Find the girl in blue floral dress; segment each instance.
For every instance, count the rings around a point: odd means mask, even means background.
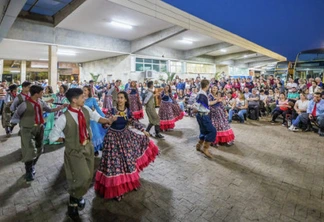
[[[104,144],[101,161],[98,169],[96,173],[94,190],[106,199],[110,199],[115,198],[117,201],[121,200],[123,194],[135,190],[140,186],[139,173],[141,171],[153,161],[154,161],[159,151],[157,147],[152,140],[149,139],[149,133],[146,132],[141,124],[133,119],[129,107],[129,100],[126,92],[123,91],[118,93],[117,102],[117,107],[112,109],[107,113],[106,117],[110,117],[114,115],[118,117],[110,127],[104,139]],[[146,135],[136,133],[128,128],[130,124],[134,126]]]
[[[92,132],[92,141],[94,148],[94,155],[97,157],[99,154],[99,150],[102,149],[103,145],[103,141],[107,130],[102,127],[102,125],[94,121],[90,121],[90,125]],[[98,104],[95,98],[92,97],[90,86],[84,86],[83,90],[85,98],[85,105],[87,106],[94,111],[95,110],[96,111],[103,117],[105,116],[98,105]]]

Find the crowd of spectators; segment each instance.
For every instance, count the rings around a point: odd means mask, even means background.
[[[306,131],[311,130],[312,122],[317,126],[323,122],[320,116],[324,115],[324,109],[322,104],[324,100],[323,84],[320,78],[296,79],[289,78],[287,83],[279,77],[275,78],[272,74],[266,77],[262,75],[258,78],[227,78],[223,77],[218,80],[214,78],[210,79],[211,86],[217,86],[219,92],[223,99],[224,106],[228,115],[228,121],[238,120],[240,123],[244,123],[247,118],[254,120],[259,120],[260,118],[269,117],[272,124],[276,123],[281,116],[282,121],[281,124],[288,127],[292,131],[297,131],[302,130]],[[180,107],[186,112],[187,116],[193,116],[190,106],[195,102],[195,98],[200,88],[200,82],[202,78],[199,75],[194,78],[190,78],[183,79],[176,75],[173,81],[157,80],[153,83],[155,88],[163,88],[167,85],[170,86],[175,100],[179,103]],[[78,83],[74,81],[69,82],[65,81],[58,81],[56,91],[58,91],[61,85],[66,85],[70,88],[81,87],[90,84],[100,103],[108,90],[115,85],[115,81],[107,82],[99,82],[95,83],[91,80],[90,82],[85,81]],[[0,86],[0,109],[1,109],[6,93],[8,86],[4,80]],[[143,101],[147,89],[145,80],[144,82],[137,82],[139,96]],[[119,89],[127,91],[129,89],[131,80],[130,79],[124,84],[118,84]],[[315,114],[311,108],[312,106],[314,110],[314,102],[318,98],[319,104],[315,108],[319,112]],[[47,80],[33,83],[41,85],[45,88],[48,84]],[[319,116],[319,120],[315,122],[309,114],[313,112],[314,115]],[[21,85],[18,81],[17,85]],[[324,135],[321,131],[320,135]]]

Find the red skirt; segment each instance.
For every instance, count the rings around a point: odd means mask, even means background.
[[[177,103],[162,101],[159,109],[160,125],[161,130],[165,130],[172,129],[175,127],[175,122],[182,119],[183,118],[185,114],[181,109]]]
[[[111,199],[120,196],[137,188],[140,186],[139,173],[152,162],[154,161],[159,151],[156,145],[144,135],[138,134],[128,129],[118,131],[118,130],[109,129],[105,139],[101,162],[96,173],[94,189],[102,196],[106,199]]]

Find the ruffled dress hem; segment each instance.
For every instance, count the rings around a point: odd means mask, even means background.
[[[230,130],[222,131],[217,131],[216,139],[215,140],[213,144],[221,143],[225,143],[229,142],[234,141],[235,138],[234,133],[232,129],[228,129]]]
[[[148,146],[143,155],[139,157],[136,161],[136,169],[133,173],[121,174],[113,176],[107,176],[102,172],[98,170],[96,174],[94,188],[97,193],[102,196],[106,199],[111,199],[120,196],[137,188],[140,186],[139,178],[139,172],[149,165],[150,163],[154,161],[159,152],[158,147],[154,143],[151,139]]]
[[[144,118],[144,114],[143,110],[138,110],[140,111],[136,111],[132,112],[133,118],[137,120],[139,119],[143,119]]]
[[[163,130],[173,129],[175,126],[175,122],[179,120],[183,119],[184,115],[185,117],[185,112],[181,112],[179,116],[171,120],[160,120],[160,129]]]

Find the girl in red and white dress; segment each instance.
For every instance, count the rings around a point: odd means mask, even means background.
[[[135,81],[131,81],[129,90],[127,90],[128,95],[129,99],[130,111],[132,112],[133,118],[137,120],[142,119],[144,118],[144,114],[140,97],[140,94],[137,88],[136,83]]]

